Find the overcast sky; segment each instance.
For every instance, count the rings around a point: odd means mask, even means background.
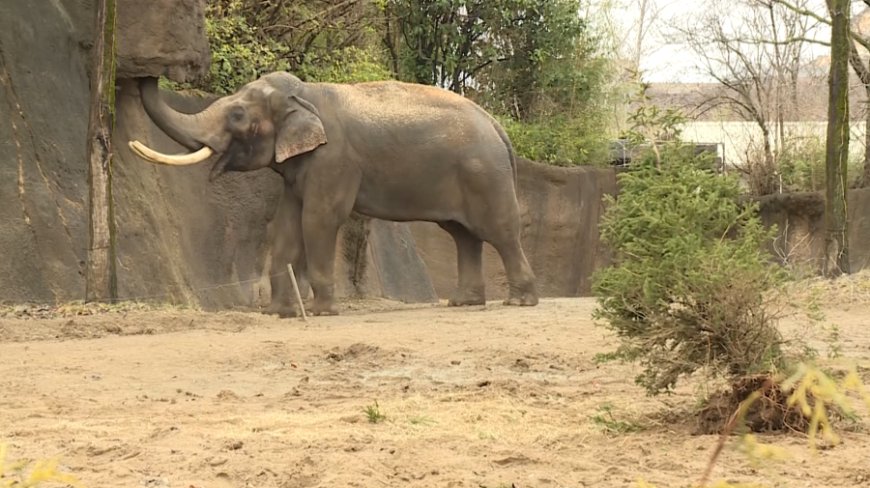
[[[644,80],[652,82],[687,82],[710,81],[698,68],[700,63],[696,54],[687,46],[674,40],[674,27],[690,24],[712,8],[713,0],[650,0],[654,5],[654,10],[660,10],[659,14],[645,39],[645,46],[641,58],[641,68]],[[617,8],[619,13],[616,20],[622,24],[623,35],[627,35],[630,40],[628,44],[633,45],[639,16],[638,7],[641,0],[610,0],[619,4]],[[811,46],[809,57],[825,55],[829,52],[829,48],[822,46]],[[819,29],[813,34],[816,38],[829,40],[830,34],[829,29]]]

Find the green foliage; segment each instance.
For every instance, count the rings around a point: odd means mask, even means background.
[[[569,116],[585,112],[601,98],[603,87],[610,73],[609,66],[601,57],[601,41],[578,11],[581,5],[572,0],[502,0],[490,23],[495,51],[494,56],[500,61],[491,65],[491,69],[481,72],[476,80],[486,89],[489,106],[495,111],[508,114],[519,120],[533,120],[558,114]]]
[[[649,103],[649,98],[644,89],[640,94],[641,103],[637,108],[628,118],[629,128],[622,137],[635,144],[641,144],[647,141],[659,143],[679,140],[681,135],[681,127],[687,120],[679,109],[671,108],[664,109],[654,104]]]
[[[382,422],[386,419],[386,415],[381,410],[376,399],[373,404],[367,405],[364,409],[368,422],[375,424]]]
[[[264,3],[251,0],[216,0],[208,3],[206,11],[206,29],[212,53],[212,62],[208,75],[196,84],[196,88],[219,94],[226,94],[270,71],[291,70],[300,78],[332,82],[348,82],[367,81],[391,78],[391,73],[384,63],[380,51],[374,47],[376,38],[367,22],[355,16],[360,9],[347,11],[326,1]],[[344,7],[352,6],[360,2],[344,2]]]
[[[825,142],[822,138],[810,137],[808,138],[792,138],[785,143],[780,154],[777,154],[778,170],[782,178],[782,184],[785,191],[825,191],[825,163],[826,153]],[[861,177],[863,165],[862,155],[852,154],[847,163],[848,187],[855,187]]]
[[[553,164],[559,166],[567,166],[577,164],[607,164],[609,156],[609,145],[605,132],[594,126],[593,119],[555,117],[532,122],[522,122],[506,117],[501,117],[500,120],[513,144],[516,153],[531,160]]]
[[[641,431],[643,427],[633,422],[618,420],[613,413],[613,404],[605,403],[599,407],[596,413],[591,416],[591,421],[599,427],[600,429],[609,434],[621,434]]]
[[[219,94],[228,94],[233,92],[239,87],[268,72],[288,69],[290,65],[286,57],[290,50],[277,40],[260,34],[250,18],[250,12],[244,0],[227,0],[219,2],[210,2],[206,9],[206,31],[209,38],[212,60],[209,72],[205,79],[198,83],[197,88]]]
[[[615,354],[622,359],[640,362],[645,371],[636,379],[651,395],[672,389],[679,377],[704,369],[708,373],[735,376],[770,370],[781,363],[780,338],[768,309],[764,294],[780,282],[782,273],[762,253],[763,243],[772,237],[772,232],[764,229],[753,205],[744,205],[739,200],[740,192],[737,180],[710,172],[707,158],[696,158],[679,145],[668,145],[661,150],[660,159],[648,157],[621,176],[619,200],[612,200],[602,223],[602,237],[615,253],[615,264],[595,274],[594,290],[599,297],[596,315],[617,333],[621,343]]]
[[[601,41],[578,12],[582,5],[569,0],[383,0],[381,4],[386,21],[383,37],[395,72],[400,79],[441,86],[468,96],[492,112],[502,116],[501,120],[520,155],[534,160],[563,165],[606,161],[610,109],[608,96],[612,69],[601,53]]]
[[[301,66],[297,74],[300,78],[324,82],[345,83],[363,82],[384,80],[392,78],[392,74],[375,52],[354,47],[349,47],[336,53],[324,54],[316,63],[309,63]]]

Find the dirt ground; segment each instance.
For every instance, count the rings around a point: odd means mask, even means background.
[[[612,363],[597,365],[592,356],[614,347],[612,336],[591,320],[595,299],[545,299],[538,307],[517,309],[494,303],[484,307],[411,306],[379,301],[345,302],[343,315],[301,321],[240,312],[208,313],[190,310],[126,310],[98,314],[32,319],[10,309],[0,321],[0,443],[6,442],[12,459],[56,457],[88,487],[379,487],[633,487],[640,478],[662,487],[691,487],[705,467],[718,437],[692,435],[691,411],[697,406],[701,386],[689,382],[673,395],[650,399],[633,382],[635,367]],[[782,487],[870,486],[870,431],[866,420],[847,426],[841,446],[811,452],[804,437],[794,434],[762,434],[761,441],[788,448],[790,460],[753,464],[732,439],[712,478]],[[870,384],[870,302],[847,299],[825,302],[825,323],[838,325],[840,358],[825,363],[834,368],[857,364],[866,383]],[[801,332],[824,353],[830,330],[809,329],[795,319],[782,327]],[[364,410],[375,405],[386,419],[371,424]]]

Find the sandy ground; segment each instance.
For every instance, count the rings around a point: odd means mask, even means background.
[[[484,308],[411,307],[381,302],[346,302],[343,316],[284,320],[252,313],[209,313],[187,310],[138,311],[34,320],[0,317],[0,442],[8,443],[11,458],[56,457],[88,487],[405,487],[632,487],[640,477],[662,487],[690,487],[700,476],[718,437],[693,435],[689,413],[696,407],[700,386],[688,383],[674,395],[649,399],[632,379],[636,371],[632,366],[593,363],[594,354],[614,347],[608,332],[591,321],[594,299],[545,299],[538,307],[518,309],[491,304]],[[786,462],[754,464],[731,443],[714,471],[714,478],[784,487],[870,486],[870,430],[861,422],[843,432],[844,443],[828,450],[810,451],[801,435],[762,435],[762,441],[788,448],[792,456]],[[829,302],[825,322],[839,325],[841,358],[834,361],[838,367],[857,363],[866,383],[870,378],[870,306]],[[386,419],[370,424],[363,409],[376,403]],[[824,348],[821,329],[807,336]],[[783,326],[801,329],[797,322]]]

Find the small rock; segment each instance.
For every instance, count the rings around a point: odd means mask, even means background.
[[[224,457],[217,457],[215,458],[210,458],[205,461],[209,464],[209,466],[215,467],[220,466],[228,462],[228,459]]]
[[[236,401],[240,399],[238,395],[234,392],[230,390],[221,390],[217,395],[217,400],[228,401]]]
[[[520,358],[515,361],[514,365],[514,369],[524,370],[528,370],[530,369],[530,365],[528,361],[522,358]]]

